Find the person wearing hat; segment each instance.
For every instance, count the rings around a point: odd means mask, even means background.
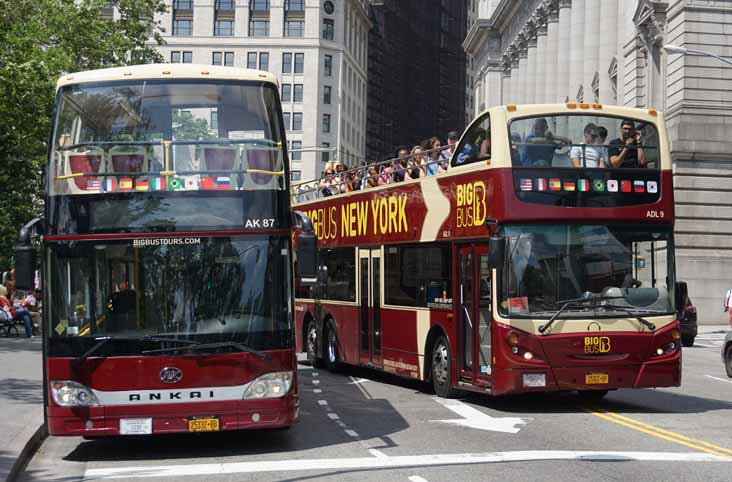
[[[441,151],[440,158],[441,156],[441,160],[448,162],[452,157],[454,153],[460,136],[457,131],[450,131],[447,135],[447,139],[448,149]]]
[[[588,123],[584,129],[584,144],[573,146],[570,152],[570,156],[573,166],[578,168],[582,167],[587,168],[603,168],[607,167],[607,161],[604,149],[596,147],[598,143],[599,135],[598,130],[596,125],[592,123]]]

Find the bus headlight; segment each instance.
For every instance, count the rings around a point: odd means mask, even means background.
[[[274,372],[263,375],[251,382],[249,386],[245,391],[243,399],[252,399],[281,398],[287,394],[292,384],[293,376],[293,371],[283,371],[281,372]]]
[[[67,381],[51,381],[50,386],[53,399],[59,406],[66,407],[73,407],[96,406],[100,405],[99,401],[92,391],[87,387],[77,382],[65,380]]]

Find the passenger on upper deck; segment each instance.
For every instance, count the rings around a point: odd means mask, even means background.
[[[609,144],[608,152],[611,166],[615,168],[642,168],[646,167],[648,162],[642,144],[641,133],[636,129],[634,121],[627,119],[621,122],[620,129],[620,138],[612,140]]]
[[[607,165],[606,151],[603,147],[595,146],[598,144],[599,134],[597,126],[592,123],[588,123],[584,129],[584,144],[573,146],[570,153],[570,157],[574,167],[597,168],[605,168]]]
[[[491,153],[490,130],[487,130],[481,127],[477,127],[466,135],[469,137],[462,150],[457,157],[457,164],[465,164],[477,161],[490,159]]]
[[[522,154],[522,165],[529,167],[544,167],[551,166],[555,151],[564,145],[572,144],[570,140],[566,138],[555,136],[549,129],[548,121],[542,117],[535,120],[532,133],[527,136],[525,141],[527,145],[524,146]]]

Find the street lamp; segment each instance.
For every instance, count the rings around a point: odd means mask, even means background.
[[[670,44],[667,44],[662,47],[667,53],[672,54],[680,54],[685,55],[689,54],[694,55],[707,56],[715,58],[725,63],[732,65],[732,61],[713,53],[705,51],[700,50],[690,49]]]

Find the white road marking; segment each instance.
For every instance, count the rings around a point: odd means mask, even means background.
[[[432,422],[438,422],[464,426],[471,428],[508,433],[518,433],[521,429],[516,425],[526,425],[531,419],[512,417],[506,417],[496,418],[486,414],[458,400],[454,400],[437,398],[432,399],[464,418],[457,419],[441,420],[432,420]]]
[[[379,450],[375,449],[368,449],[369,453],[370,453],[375,456],[373,457],[382,458],[388,458],[388,456]]]
[[[317,379],[313,379],[312,382],[315,385],[319,385],[320,383],[321,382]]]
[[[355,384],[356,386],[366,399],[371,399],[373,398],[368,391],[364,388],[359,380],[365,380],[363,379],[357,379],[353,377],[348,377],[353,381],[349,384]]]
[[[362,378],[358,378],[350,377],[353,381],[347,384],[358,384],[370,381],[369,379]]]
[[[339,420],[336,422],[338,426],[345,429],[346,427],[347,429],[347,425],[343,422]]]
[[[593,461],[613,461],[712,462],[731,463],[732,459],[701,452],[661,452],[585,451],[538,450],[526,451],[415,455],[380,458],[374,457],[315,459],[294,459],[263,461],[176,465],[140,467],[140,466],[86,469],[84,480],[91,479],[200,476],[287,471],[291,472],[397,468],[404,467],[423,467],[443,465],[468,465],[509,462],[558,460]]]
[[[419,476],[412,476],[408,478],[409,481],[414,482],[428,482],[427,480]]]
[[[359,437],[358,433],[353,430],[349,429],[347,429],[346,428],[345,433],[354,438],[358,438]]]
[[[707,345],[696,342],[694,345],[695,349],[696,347],[705,348],[716,348],[714,349],[721,347],[721,343],[720,345]],[[690,348],[685,348],[688,349]]]
[[[732,383],[732,380],[729,380],[716,377],[709,375],[705,375],[706,377],[714,379],[720,381],[728,383]]]
[[[337,415],[338,414],[333,413],[329,413],[327,414],[330,419],[337,420],[341,418]]]
[[[328,405],[328,402],[325,400],[318,400],[318,404],[322,406]]]
[[[322,389],[316,388],[317,389],[313,389],[313,393],[321,393],[322,391]]]
[[[311,375],[313,376],[311,377],[317,377],[319,376],[319,372],[314,371]]]

